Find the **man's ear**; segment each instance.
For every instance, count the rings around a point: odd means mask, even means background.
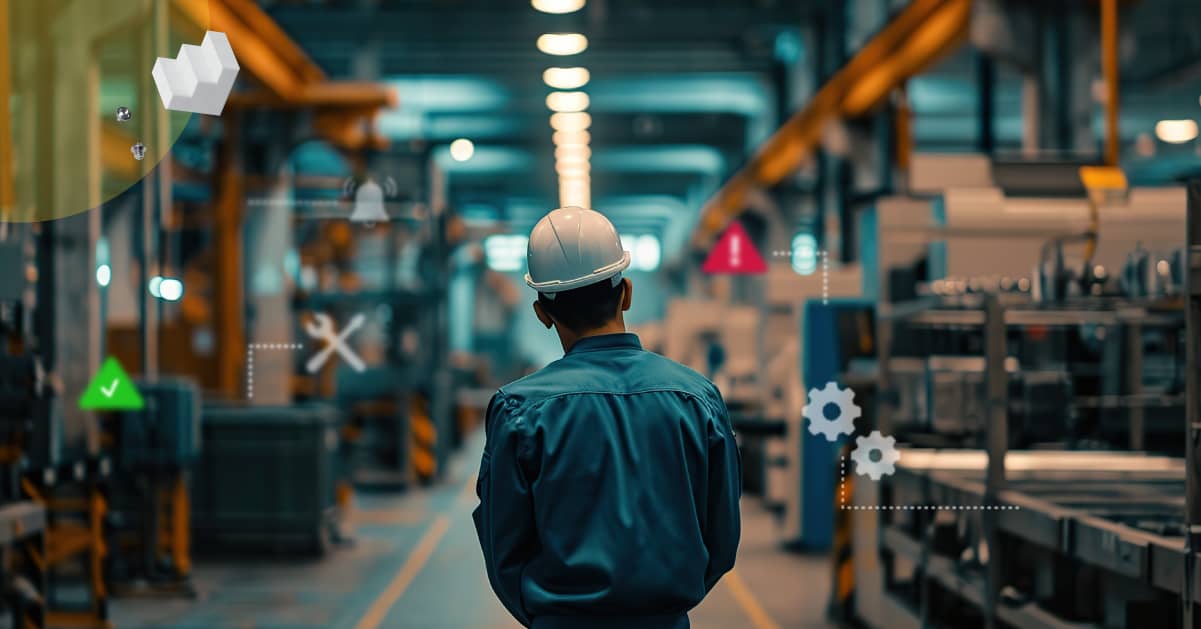
[[[625,312],[630,309],[632,301],[632,281],[628,278],[623,278],[622,281],[624,285],[624,289],[621,304],[621,311]]]
[[[539,321],[549,330],[553,325],[553,320],[541,305],[540,301],[535,300],[532,305],[535,313]]]

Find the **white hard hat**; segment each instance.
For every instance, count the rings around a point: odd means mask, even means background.
[[[615,285],[620,278],[620,273],[630,265],[630,254],[623,249],[618,233],[610,221],[599,212],[575,206],[568,206],[551,211],[536,224],[529,237],[527,257],[529,271],[524,278],[529,286],[553,299],[554,294],[610,279]]]

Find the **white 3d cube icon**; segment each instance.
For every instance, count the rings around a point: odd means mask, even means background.
[[[201,46],[182,45],[176,59],[158,58],[152,70],[152,75],[164,105],[168,110],[215,115],[221,115],[240,68],[225,33],[207,31]]]

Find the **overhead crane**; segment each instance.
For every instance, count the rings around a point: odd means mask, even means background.
[[[862,116],[882,102],[892,90],[956,49],[966,40],[972,0],[914,0],[903,9],[832,77],[817,92],[804,108],[792,115],[763,145],[742,168],[730,177],[702,208],[699,222],[693,237],[693,244],[699,249],[707,248],[729,221],[742,212],[751,188],[772,186],[799,168],[818,146],[824,127],[833,120]]]
[[[791,116],[703,206],[692,238],[696,249],[707,249],[725,226],[745,209],[748,195],[752,189],[773,186],[798,169],[817,149],[826,125],[835,120],[862,117],[883,102],[893,90],[961,47],[968,39],[972,8],[972,0],[913,0],[900,11],[815,93],[806,106]],[[1105,85],[1105,141],[1103,160],[1107,166],[1116,166],[1118,159],[1118,0],[1103,0],[1099,3],[1102,62]],[[908,133],[907,108],[903,105],[899,108],[897,163],[904,166],[911,143]]]

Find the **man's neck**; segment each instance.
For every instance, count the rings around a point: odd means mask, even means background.
[[[555,329],[559,332],[559,336],[565,353],[569,351],[577,342],[585,338],[613,334],[625,333],[627,331],[623,318],[619,318],[601,327],[578,334],[565,330]]]

